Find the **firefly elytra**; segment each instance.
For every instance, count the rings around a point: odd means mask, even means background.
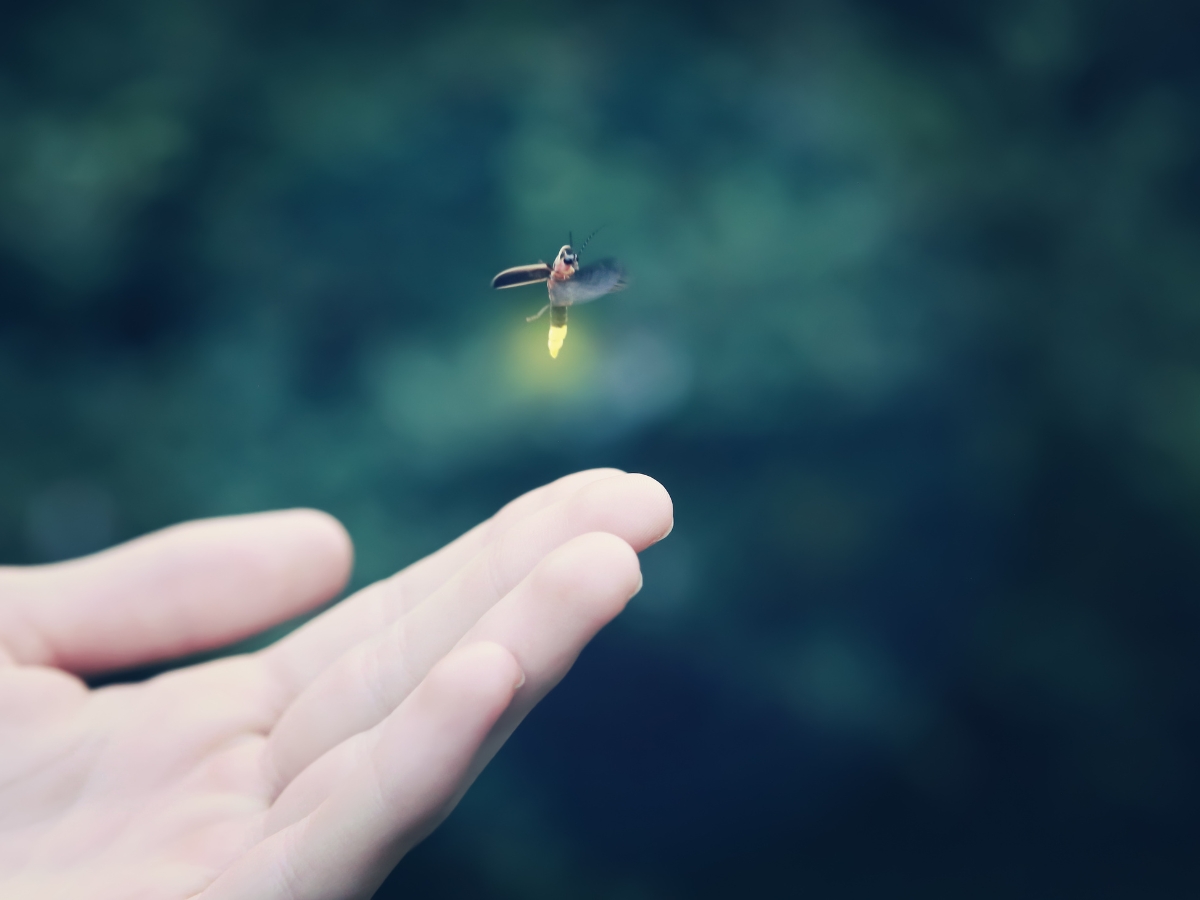
[[[547,283],[549,303],[533,316],[526,318],[530,323],[550,311],[550,323],[548,345],[550,356],[556,358],[566,337],[569,306],[585,303],[626,287],[625,272],[615,259],[603,259],[581,268],[579,264],[579,255],[596,232],[592,233],[576,253],[570,243],[561,247],[551,266],[543,262],[505,269],[492,279],[492,288],[503,289],[543,282]]]

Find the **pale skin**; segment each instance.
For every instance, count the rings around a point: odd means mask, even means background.
[[[221,646],[319,606],[342,590],[353,556],[348,535],[334,519],[313,510],[296,510],[186,523],[83,559],[48,566],[0,569],[0,898],[114,900],[344,900],[369,897],[403,855],[440,823],[525,714],[561,679],[585,645],[642,586],[636,553],[665,536],[673,520],[667,491],[650,478],[606,469],[573,474],[523,496],[443,549],[346,599],[264,650],[168,672],[146,682],[89,689],[79,677]]]

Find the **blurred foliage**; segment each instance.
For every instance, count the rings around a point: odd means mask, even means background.
[[[7,8],[0,57],[0,559],[27,564],[82,553],[184,518],[306,504],[335,512],[356,537],[361,585],[439,546],[517,492],[584,465],[618,465],[657,476],[677,499],[676,533],[645,555],[646,589],[498,759],[445,828],[404,862],[380,896],[471,897],[936,896],[1192,896],[1199,888],[1196,763],[1200,747],[1200,61],[1198,7],[1166,0],[951,3],[947,0],[595,5],[318,3],[79,1]],[[607,223],[588,253],[620,256],[634,277],[631,290],[575,312],[562,356],[548,360],[536,289],[492,294],[487,281],[499,268],[551,258],[565,238]]]

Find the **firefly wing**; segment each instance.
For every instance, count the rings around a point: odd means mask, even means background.
[[[573,305],[589,302],[609,293],[626,288],[625,271],[615,259],[604,259],[581,268],[567,281],[555,284],[554,298],[556,305]]]
[[[495,276],[492,281],[492,287],[496,289],[502,289],[547,281],[550,276],[551,270],[550,266],[544,263],[515,267],[504,270]]]

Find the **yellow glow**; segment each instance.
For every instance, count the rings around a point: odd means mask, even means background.
[[[598,359],[594,331],[587,328],[572,328],[570,351],[552,359],[547,351],[548,343],[546,325],[530,326],[521,321],[509,323],[506,344],[506,376],[511,379],[513,389],[523,397],[554,398],[565,400],[576,397],[594,388]]]
[[[565,340],[567,332],[567,325],[557,326],[552,325],[549,329],[548,343],[549,353],[552,358],[556,358]]]

